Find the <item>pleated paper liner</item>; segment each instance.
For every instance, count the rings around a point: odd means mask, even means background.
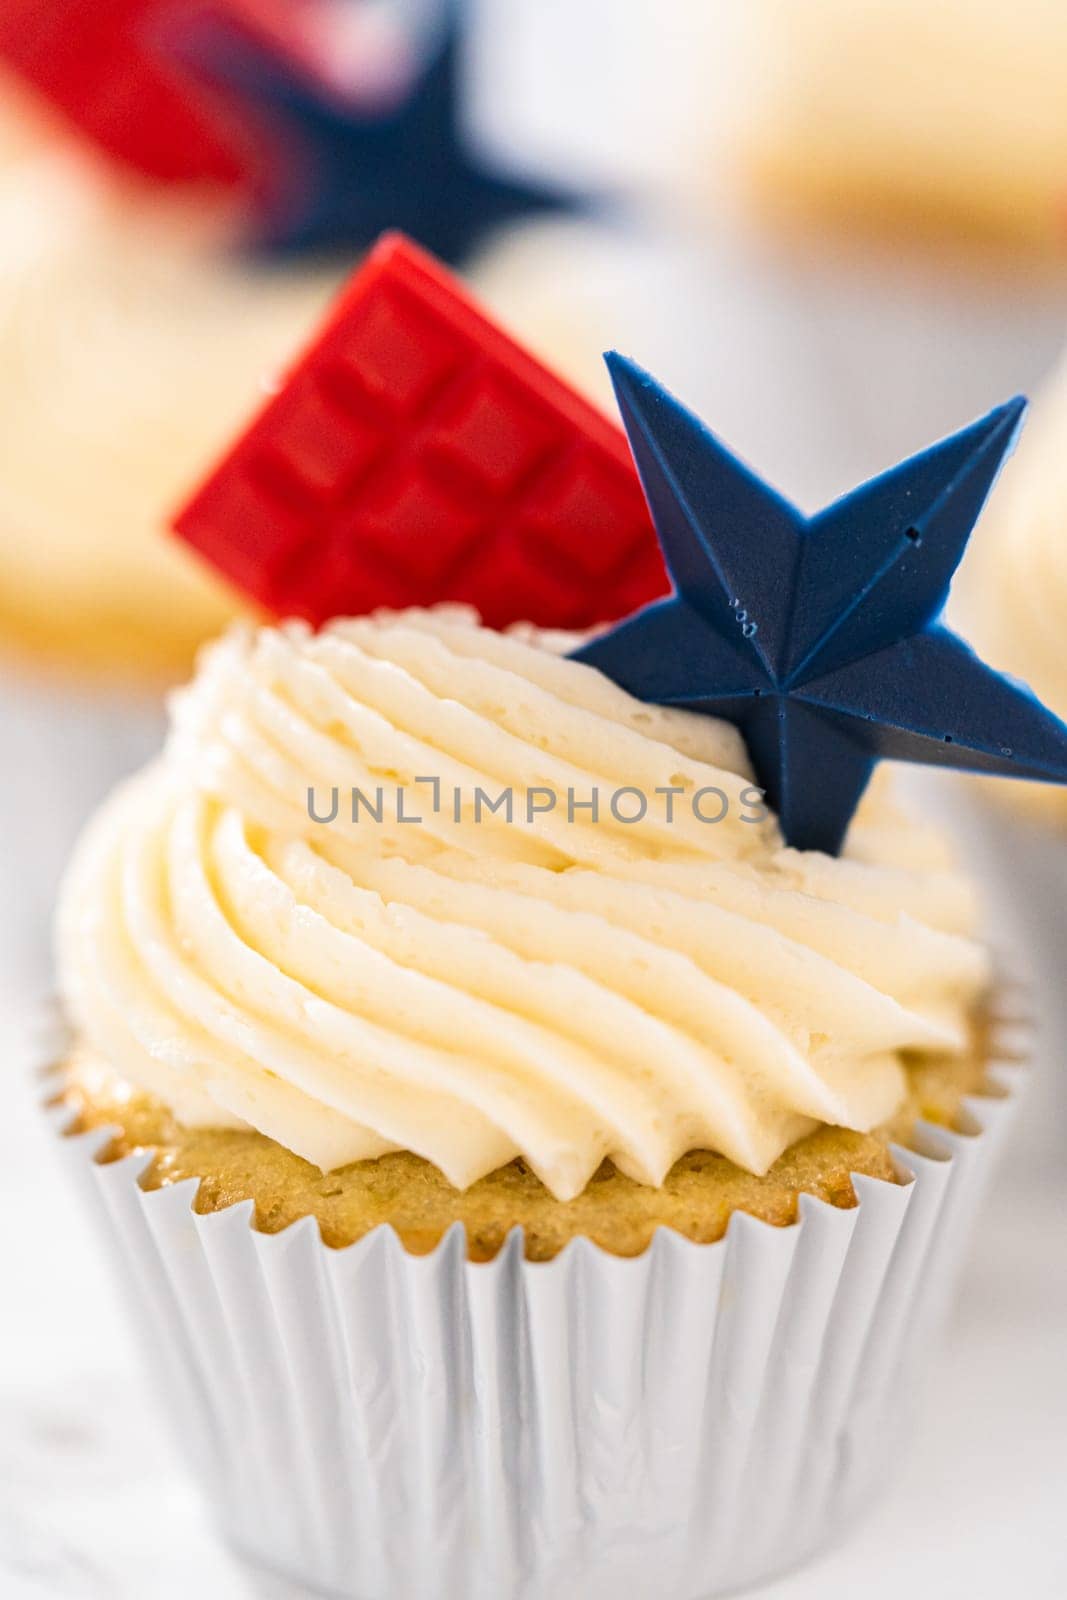
[[[429,1256],[409,1256],[388,1226],[341,1250],[326,1247],[310,1217],[273,1236],[255,1230],[251,1201],[206,1216],[194,1212],[195,1179],[146,1193],[138,1184],[147,1156],[101,1163],[108,1130],[57,1139],[62,1159],[100,1220],[179,1435],[223,1536],[254,1564],[348,1600],[638,1600],[692,1600],[732,1591],[792,1566],[837,1536],[887,1473],[912,1374],[950,1297],[970,1222],[1013,1112],[1029,1035],[1018,989],[1003,987],[994,1011],[988,1072],[990,1092],[965,1101],[964,1132],[920,1124],[913,1149],[893,1148],[902,1184],[856,1177],[857,1206],[847,1211],[801,1195],[798,1223],[780,1229],[736,1212],[722,1241],[700,1246],[662,1229],[643,1256],[622,1260],[579,1238],[549,1263],[527,1262],[518,1229],[492,1263],[470,1264],[458,1224]]]

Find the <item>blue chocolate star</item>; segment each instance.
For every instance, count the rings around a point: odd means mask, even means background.
[[[639,698],[723,717],[738,726],[789,845],[837,853],[876,760],[889,758],[1046,781],[1067,782],[1067,728],[1026,689],[987,667],[962,640],[936,621],[980,510],[1018,430],[1026,402],[1017,399],[807,518],[758,479],[702,423],[635,365],[616,355],[607,357],[624,422],[675,593],[642,609],[575,653]]]
[[[459,6],[453,2],[440,46],[406,97],[398,105],[368,108],[343,99],[316,83],[313,75],[250,31],[216,14],[185,32],[173,45],[193,71],[246,103],[256,120],[288,134],[293,163],[277,171],[258,242],[277,252],[366,246],[385,230],[403,230],[451,264],[463,260],[487,232],[521,215],[572,209],[577,198],[508,178],[485,167],[467,148],[459,121]]]

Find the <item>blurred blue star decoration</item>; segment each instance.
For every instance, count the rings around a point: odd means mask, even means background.
[[[1024,687],[986,666],[964,641],[937,621],[977,517],[1020,427],[1026,403],[1019,398],[850,493],[813,517],[806,517],[753,474],[697,418],[630,360],[609,354],[612,382],[675,592],[632,615],[575,652],[639,699],[721,717],[737,725],[787,845],[837,854],[876,761],[886,758],[1052,782],[1067,782],[1067,728]]]
[[[277,164],[255,228],[255,244],[274,254],[361,249],[387,230],[402,230],[453,266],[465,260],[491,231],[524,216],[577,210],[579,196],[497,172],[470,148],[462,126],[461,61],[466,0],[444,0],[437,27],[429,29],[429,48],[399,95],[343,91],[301,55],[284,50],[276,39],[211,6],[172,38],[171,47],[208,89],[232,97],[245,106],[251,126],[278,133],[289,159]]]

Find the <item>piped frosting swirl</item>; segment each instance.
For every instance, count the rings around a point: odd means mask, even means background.
[[[758,1173],[818,1121],[867,1130],[891,1116],[904,1095],[902,1052],[963,1049],[970,1006],[988,977],[985,952],[972,940],[973,898],[939,843],[876,797],[866,803],[842,860],[783,849],[772,817],[760,821],[746,756],[735,729],[706,717],[638,703],[599,674],[528,639],[489,632],[457,612],[416,612],[338,623],[317,634],[299,626],[234,630],[206,654],[194,683],[174,701],[172,734],[161,761],[120,789],[88,828],[62,894],[59,935],[62,988],[87,1048],[123,1076],[161,1096],[187,1124],[250,1125],[326,1170],[400,1147],[432,1161],[459,1188],[520,1155],[559,1199],[579,1193],[605,1156],[639,1182],[656,1185],[686,1149],[711,1148]]]

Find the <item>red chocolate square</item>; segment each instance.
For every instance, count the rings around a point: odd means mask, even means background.
[[[486,497],[511,492],[515,484],[568,442],[571,432],[520,387],[508,382],[506,377],[491,368],[475,373],[452,404],[442,409],[438,424],[431,435],[432,445],[445,459],[470,474]]]
[[[498,329],[438,264],[400,235],[382,239],[337,301],[320,332],[273,397],[174,521],[180,535],[259,602],[278,614],[304,616],[315,623],[379,607],[462,599],[476,607],[490,626],[525,620],[545,626],[582,627],[614,619],[667,591],[668,583],[640,484],[623,433]],[[256,570],[252,506],[269,501],[263,511],[263,564]],[[281,550],[289,529],[289,560]]]

